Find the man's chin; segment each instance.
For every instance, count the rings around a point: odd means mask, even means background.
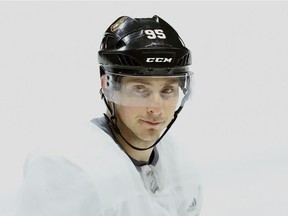
[[[159,131],[153,131],[149,130],[151,131],[146,132],[148,133],[142,134],[139,136],[138,137],[143,140],[147,142],[155,143],[160,137],[160,135]]]

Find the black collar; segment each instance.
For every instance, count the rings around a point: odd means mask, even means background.
[[[146,165],[151,165],[155,166],[157,163],[159,159],[159,154],[157,148],[155,147],[152,152],[148,162],[144,161],[139,161],[133,158],[128,155],[131,160],[136,167],[140,167]]]

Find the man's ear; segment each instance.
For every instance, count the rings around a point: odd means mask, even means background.
[[[104,94],[107,99],[108,96],[108,92],[107,85],[106,81],[107,83],[107,77],[103,75],[100,77],[101,83],[101,90],[103,94]]]
[[[101,88],[104,94],[104,92],[106,87],[105,86],[105,80],[106,80],[105,76],[101,76],[100,78],[101,82]]]
[[[110,92],[107,85],[107,76],[103,75],[100,77],[101,83],[101,90],[104,96],[109,100],[109,99],[111,96],[110,97]]]

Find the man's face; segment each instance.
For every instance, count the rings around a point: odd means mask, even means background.
[[[165,129],[172,119],[179,99],[179,78],[162,78],[124,77],[121,82],[121,89],[116,93],[115,97],[118,97],[120,102],[116,105],[116,109],[118,122],[118,126],[123,136],[131,140],[136,141],[155,142],[160,136],[162,131]]]

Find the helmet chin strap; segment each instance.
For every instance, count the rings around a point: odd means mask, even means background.
[[[104,94],[100,88],[100,90],[101,98],[103,99],[111,115],[110,117],[104,113],[104,115],[109,124],[109,126],[112,130],[113,134],[114,132],[118,134],[119,134],[122,139],[132,148],[135,150],[140,151],[144,151],[152,148],[156,146],[168,131],[176,120],[178,116],[184,105],[184,104],[188,98],[188,95],[190,94],[186,94],[182,100],[181,103],[180,107],[174,112],[174,114],[173,118],[168,125],[165,130],[162,134],[156,141],[154,144],[146,148],[140,148],[133,145],[129,142],[127,140],[122,134],[118,126],[117,125],[116,110],[115,105],[112,101],[112,109],[109,105],[106,99]]]

